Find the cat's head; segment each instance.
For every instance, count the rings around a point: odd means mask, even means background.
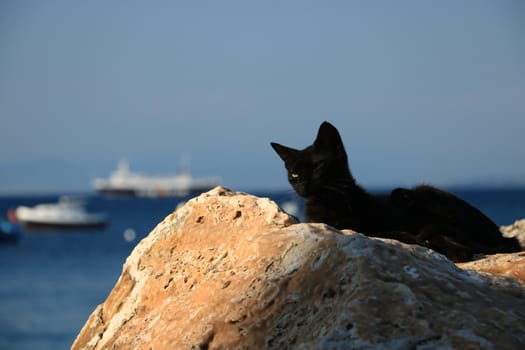
[[[288,180],[297,193],[301,196],[306,198],[320,194],[322,192],[339,181],[346,180],[351,177],[348,165],[347,156],[339,133],[335,127],[327,122],[323,122],[320,126],[317,136],[313,144],[302,150],[298,150],[275,143],[270,144],[284,162],[288,173]]]

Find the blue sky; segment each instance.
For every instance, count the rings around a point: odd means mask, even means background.
[[[244,190],[288,187],[282,164],[269,145],[272,140],[299,149],[311,144],[322,120],[331,121],[341,132],[354,176],[365,186],[413,185],[423,182],[441,185],[460,183],[525,183],[525,2],[521,1],[156,1],[27,1],[0,1],[0,193],[89,190],[93,177],[108,175],[120,158],[128,158],[132,169],[151,174],[174,174],[184,156],[190,155],[194,175],[220,175],[227,186]]]

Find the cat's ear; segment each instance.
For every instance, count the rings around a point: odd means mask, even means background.
[[[299,152],[299,151],[279,144],[277,143],[272,142],[271,145],[272,147],[276,152],[279,156],[285,163],[294,160],[297,156]]]
[[[314,144],[317,148],[328,151],[333,152],[344,152],[344,146],[342,140],[338,131],[333,125],[325,121],[320,125],[318,133]]]

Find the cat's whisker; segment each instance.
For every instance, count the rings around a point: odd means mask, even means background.
[[[354,185],[351,181],[339,180],[339,181],[328,183],[330,184],[324,184],[321,188],[336,191],[344,191],[348,189],[353,187]]]
[[[337,186],[332,186],[326,185],[322,187],[322,189],[330,192],[333,193],[341,195],[345,195],[346,194],[345,189]]]

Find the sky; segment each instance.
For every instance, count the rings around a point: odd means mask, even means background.
[[[154,1],[0,0],[0,194],[91,190],[94,177],[107,177],[122,157],[128,160],[132,170],[154,175],[175,174],[184,159],[190,158],[193,176],[222,176],[224,186],[240,190],[289,189],[283,164],[268,144],[274,141],[300,150],[313,142],[321,121],[328,120],[338,128],[345,144],[354,178],[365,187],[429,184],[525,185],[525,2],[472,0],[416,1]]]

